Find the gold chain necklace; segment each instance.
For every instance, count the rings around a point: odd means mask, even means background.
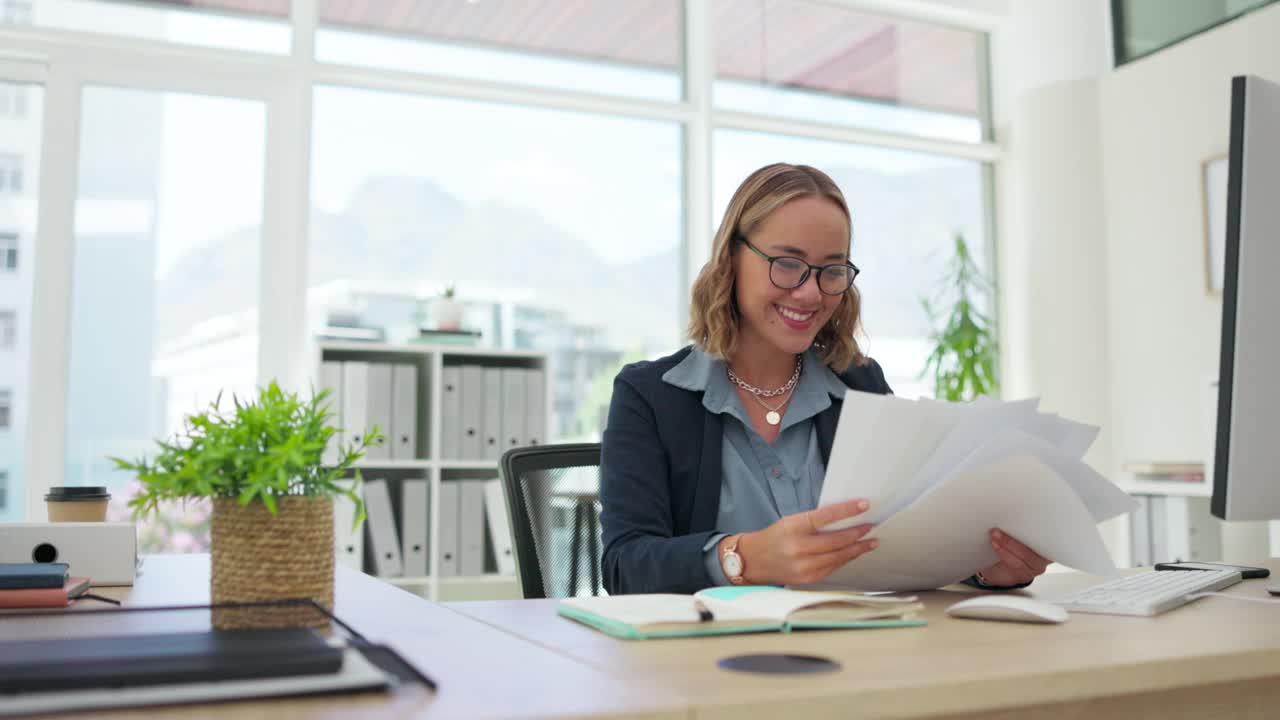
[[[797,356],[795,369],[789,380],[782,387],[766,391],[749,384],[734,373],[726,363],[726,368],[729,379],[743,389],[755,396],[769,398],[781,395],[793,389],[800,376],[802,365],[802,356]]]

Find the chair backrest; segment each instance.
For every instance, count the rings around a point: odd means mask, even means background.
[[[543,598],[602,593],[598,492],[599,482],[600,444],[577,444],[542,445],[511,449],[503,455],[500,467],[523,594],[524,598]]]

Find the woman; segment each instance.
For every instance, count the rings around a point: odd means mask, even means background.
[[[693,287],[689,333],[694,345],[662,359],[628,365],[617,376],[602,448],[601,475],[604,586],[611,593],[692,592],[714,584],[797,584],[817,581],[877,546],[866,523],[826,534],[817,531],[826,525],[867,511],[865,499],[815,509],[846,389],[886,394],[891,391],[878,364],[861,354],[854,337],[859,325],[860,294],[852,282],[859,271],[849,260],[852,221],[842,193],[830,178],[813,167],[775,164],[757,170],[736,190],[715,237],[711,260],[704,266]],[[991,543],[1001,560],[980,572],[972,582],[987,587],[1021,586],[1043,572],[1047,561],[1020,543],[992,529]]]

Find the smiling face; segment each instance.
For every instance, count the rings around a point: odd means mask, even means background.
[[[790,354],[803,353],[811,347],[817,334],[829,321],[844,297],[825,294],[818,289],[817,271],[811,271],[804,283],[793,289],[780,289],[770,280],[770,262],[744,245],[739,245],[734,254],[735,296],[741,317],[740,352],[782,352]],[[746,239],[768,256],[793,256],[817,266],[847,262],[850,232],[847,218],[839,206],[825,197],[813,195],[796,198],[783,204],[759,222]]]

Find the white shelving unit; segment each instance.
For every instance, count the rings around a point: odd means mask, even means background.
[[[448,366],[473,365],[493,367],[538,369],[543,371],[543,428],[550,429],[551,387],[552,375],[548,355],[544,353],[419,344],[399,345],[352,342],[324,342],[318,344],[318,355],[315,364],[317,378],[321,377],[320,364],[327,361],[354,361],[413,365],[417,372],[417,416],[416,459],[364,459],[356,465],[365,479],[385,478],[392,479],[427,478],[429,482],[429,506],[428,575],[418,577],[382,577],[389,583],[434,601],[493,599],[512,599],[521,597],[518,577],[487,572],[482,575],[441,577],[436,549],[440,547],[440,492],[442,483],[465,479],[498,478],[498,461],[489,459],[442,458],[441,428],[444,421],[442,405],[444,368]]]
[[[1157,481],[1142,481],[1129,479],[1118,483],[1118,487],[1125,492],[1132,495],[1153,495],[1199,497],[1212,497],[1212,488],[1207,482]]]

